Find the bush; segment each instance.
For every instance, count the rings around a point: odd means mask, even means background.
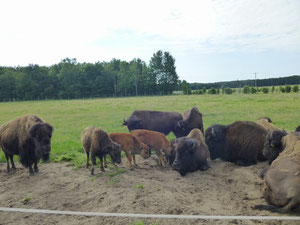
[[[299,89],[298,85],[294,85],[292,89],[294,90],[292,91],[296,93],[300,90]]]
[[[290,93],[291,91],[291,86],[290,85],[286,85],[285,87],[285,91],[286,93]]]
[[[281,86],[280,85],[280,90],[279,88],[280,92],[285,93],[285,88]]]
[[[225,90],[225,94],[232,94],[233,92],[234,91],[230,88],[225,88],[224,92]]]
[[[248,94],[250,93],[250,89],[248,85],[245,85],[243,88],[243,93]]]
[[[265,88],[262,88],[262,92],[266,94],[267,92],[268,94],[269,90],[267,87],[263,87]]]
[[[250,90],[251,94],[255,94],[257,91],[255,87],[251,87]]]
[[[275,90],[275,88],[273,84],[271,91],[273,94]]]
[[[208,94],[216,94],[216,89],[214,88],[212,88],[208,90]]]

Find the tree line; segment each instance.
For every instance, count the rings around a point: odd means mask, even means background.
[[[245,86],[261,87],[268,86],[292,85],[296,84],[300,84],[300,75],[294,75],[292,76],[275,78],[261,79],[254,80],[254,79],[247,80],[243,80],[239,81],[240,80],[232,81],[221,82],[209,83],[190,83],[189,86],[192,90],[203,89],[201,88],[209,89],[213,88],[217,89],[221,89],[222,87],[233,88],[241,88]]]
[[[24,67],[0,67],[0,101],[22,100],[41,99],[62,99],[85,98],[101,97],[124,96],[153,95],[164,95],[171,94],[174,90],[179,88],[180,82],[176,72],[175,59],[170,53],[159,50],[152,56],[148,66],[143,60],[136,58],[128,62],[117,59],[113,59],[109,62],[84,63],[80,63],[74,58],[67,58],[58,63],[51,66],[41,66],[32,64]]]

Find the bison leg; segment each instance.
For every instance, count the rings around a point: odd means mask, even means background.
[[[39,170],[37,165],[37,161],[35,161],[34,164],[34,172],[36,172],[36,174]]]
[[[87,159],[86,164],[86,168],[89,168],[90,164],[89,163],[89,152],[86,151]]]
[[[292,211],[290,210],[298,204],[298,203],[296,199],[297,198],[292,198],[289,203],[284,206],[285,207],[279,208],[277,209],[276,212],[281,213],[288,213],[290,211]]]
[[[132,155],[134,166],[137,166],[135,155]]]
[[[34,172],[32,168],[32,164],[31,164],[27,167],[29,167],[29,171],[30,175],[34,175]]]
[[[108,168],[107,167],[106,154],[103,155],[104,161],[104,168]],[[112,161],[112,160],[111,159],[111,161]]]
[[[103,155],[102,154],[98,157],[100,158],[101,170],[103,172],[105,172],[103,165]]]
[[[94,153],[91,153],[91,158],[92,164],[91,175],[94,175],[94,167],[96,164],[96,157]]]
[[[132,164],[132,155],[130,153],[126,152],[125,151],[126,155],[127,159],[128,159],[129,167],[132,168],[133,167]]]
[[[156,150],[156,154],[159,159],[160,163],[161,166],[165,168],[166,166],[165,158],[164,157],[161,150]]]
[[[13,155],[8,156],[10,157],[11,165],[12,165],[12,169],[16,170],[15,163],[14,165]]]
[[[5,152],[5,154],[7,165],[7,173],[11,172],[10,171],[9,159],[9,155]]]

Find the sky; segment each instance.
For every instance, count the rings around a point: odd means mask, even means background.
[[[109,61],[114,58],[129,61],[135,58],[140,58],[148,64],[153,54],[159,50],[168,51],[176,60],[175,65],[179,79],[189,82],[198,82],[202,83],[224,81],[254,79],[255,73],[258,79],[280,77],[300,74],[300,0],[147,0],[111,0],[107,1],[95,0],[0,0],[0,66],[26,66],[30,64],[35,64],[48,66],[59,63],[64,57],[76,58],[78,62],[96,62]]]

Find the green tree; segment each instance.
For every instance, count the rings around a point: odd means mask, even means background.
[[[245,94],[249,94],[250,93],[250,89],[248,85],[245,85],[243,88],[243,93]]]
[[[182,87],[183,94],[186,94],[184,95],[188,94],[190,87],[189,89],[189,85],[184,79],[181,84],[181,89]]]
[[[257,91],[255,87],[251,87],[250,89],[250,93],[253,94],[255,94]]]
[[[285,85],[285,91],[286,93],[290,93],[291,91],[291,86],[289,85]]]
[[[300,90],[299,89],[298,85],[294,85],[292,89],[294,90],[292,91],[296,93]]]
[[[262,90],[263,93],[267,94],[269,91],[270,90],[266,87],[263,87]]]

